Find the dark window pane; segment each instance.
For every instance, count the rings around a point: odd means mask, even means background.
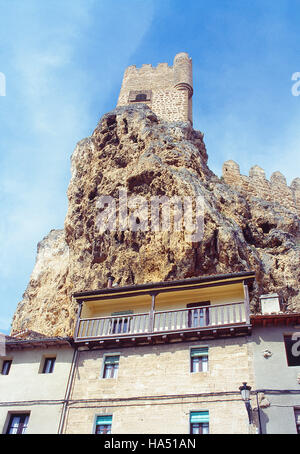
[[[9,424],[7,430],[6,434],[24,434],[26,433],[27,425],[28,427],[29,414],[12,414],[10,418]]]
[[[44,364],[43,373],[52,373],[54,369],[55,359],[56,358],[46,358]]]
[[[115,378],[117,377],[117,373],[119,366],[119,356],[107,356],[104,361],[104,367],[103,374],[103,378]]]
[[[300,434],[300,409],[296,408],[297,409],[294,409],[295,414],[295,418],[296,424],[297,433]]]
[[[208,434],[209,432],[209,423],[191,423],[191,431],[190,429],[191,434]]]
[[[111,424],[101,424],[96,426],[96,434],[110,434],[111,432]]]
[[[208,369],[208,356],[197,356],[191,358],[191,372],[206,372]]]
[[[12,362],[11,360],[5,360],[4,362],[3,360],[2,371],[2,375],[8,375],[9,373]]]
[[[140,93],[142,94],[137,94],[135,100],[138,101],[146,101],[147,99],[147,95],[144,93]]]

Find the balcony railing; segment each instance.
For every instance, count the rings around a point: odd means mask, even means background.
[[[222,327],[249,324],[249,315],[246,310],[244,302],[237,302],[218,305],[214,305],[197,308],[187,308],[174,310],[149,312],[145,313],[106,317],[84,318],[79,319],[75,335],[75,341],[87,340],[121,338],[131,336],[137,336],[169,333],[197,331],[205,330],[210,328],[217,329]]]

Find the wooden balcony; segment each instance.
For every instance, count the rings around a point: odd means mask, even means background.
[[[249,310],[247,305],[243,302],[238,302],[205,306],[198,308],[186,308],[174,310],[162,311],[156,311],[118,316],[87,318],[79,318],[76,329],[75,336],[75,342],[80,343],[90,343],[109,344],[120,343],[132,344],[133,342],[140,343],[159,342],[179,339],[180,340],[196,338],[227,336],[244,335],[249,333],[251,327],[249,319]]]

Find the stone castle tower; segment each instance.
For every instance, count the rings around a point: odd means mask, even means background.
[[[192,98],[193,92],[192,61],[187,53],[183,52],[175,55],[173,67],[169,67],[167,63],[160,63],[156,68],[149,64],[144,64],[140,69],[135,66],[129,66],[125,71],[118,101],[117,106],[122,106],[139,103],[144,103],[161,119],[167,121],[189,121],[192,125]]]

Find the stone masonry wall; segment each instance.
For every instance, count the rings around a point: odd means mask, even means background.
[[[181,53],[176,55],[174,62],[174,66],[170,66],[166,63],[161,63],[156,67],[145,63],[140,69],[133,66],[128,67],[125,71],[117,106],[123,106],[135,103],[129,100],[129,95],[131,91],[144,91],[151,90],[151,99],[143,102],[161,119],[168,121],[190,121],[192,124],[192,95],[193,91],[192,84],[192,68],[191,60],[186,53]]]
[[[239,394],[239,387],[245,380],[253,387],[254,381],[252,362],[252,351],[247,337],[232,338],[187,342],[182,343],[114,349],[82,351],[79,354],[71,398],[73,402],[69,408],[65,429],[65,433],[92,433],[96,415],[113,415],[112,433],[159,433],[189,433],[189,411],[201,411],[208,410],[210,415],[210,433],[248,433],[249,429],[247,413]],[[208,372],[190,373],[190,347],[209,346]],[[117,378],[104,380],[101,375],[103,368],[103,355],[120,354],[119,368]],[[82,405],[79,399],[92,399]]]
[[[249,176],[241,175],[239,166],[234,160],[228,160],[223,165],[223,177],[225,182],[231,186],[238,189],[246,198],[255,197],[272,202],[276,202],[299,216],[300,216],[300,178],[295,178],[289,187],[285,178],[280,172],[275,172],[270,176],[270,181],[266,179],[264,170],[257,165],[251,168],[249,172]]]

